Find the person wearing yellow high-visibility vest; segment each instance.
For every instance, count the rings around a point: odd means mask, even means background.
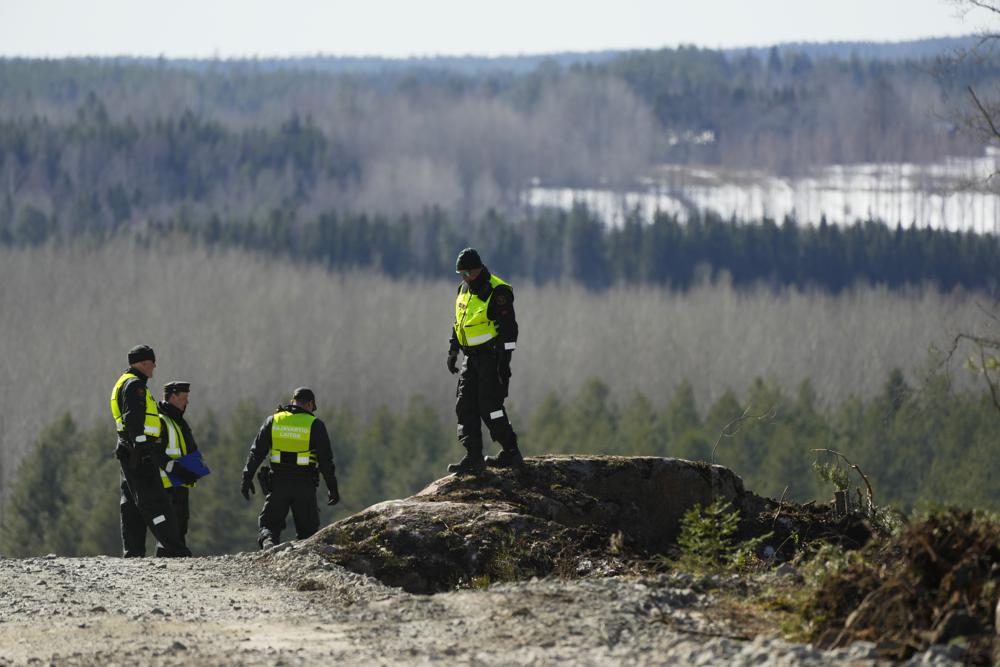
[[[298,540],[314,535],[319,528],[319,510],[316,498],[316,489],[322,475],[328,490],[328,505],[335,505],[340,499],[330,440],[325,424],[315,416],[316,406],[315,393],[310,389],[301,387],[294,390],[290,404],[279,406],[278,411],[264,421],[251,447],[243,472],[241,493],[247,501],[255,491],[253,479],[255,471],[265,460],[269,461],[270,473],[264,476],[270,488],[263,488],[266,500],[259,516],[258,544],[262,550],[279,544],[281,532],[285,528],[287,513],[291,510]]]
[[[185,418],[185,414],[190,398],[190,382],[172,381],[163,386],[163,399],[158,404],[158,410],[161,418],[163,431],[162,436],[166,455],[172,459],[177,459],[199,450],[192,431]],[[189,489],[194,486],[194,475],[186,471],[181,465],[171,468],[171,474],[182,483],[175,484],[164,469],[160,469],[161,481],[166,490],[178,522],[178,534],[180,542],[186,546],[186,537],[190,518]],[[162,547],[158,546],[158,554]]]
[[[458,439],[467,452],[460,462],[448,465],[449,473],[480,474],[486,467],[515,468],[524,464],[516,436],[504,407],[511,376],[511,359],[518,337],[518,327],[513,306],[514,296],[511,286],[490,272],[474,248],[466,248],[457,256],[456,271],[463,279],[457,290],[455,314],[446,366],[453,375],[459,373],[456,407]],[[499,455],[483,458],[482,421],[486,423],[492,439],[502,447]],[[457,362],[459,350],[465,355],[460,371]]]
[[[162,422],[146,382],[152,378],[156,364],[155,354],[149,346],[139,344],[128,352],[129,368],[124,371],[113,386],[110,398],[110,405],[117,432],[117,444],[115,452],[121,467],[121,489],[120,506],[123,553],[124,557],[142,557],[146,555],[145,542],[147,527],[162,547],[162,555],[167,557],[190,556],[190,552],[179,539],[177,520],[161,481],[159,469],[169,463],[162,440]]]

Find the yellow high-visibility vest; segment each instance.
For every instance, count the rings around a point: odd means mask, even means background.
[[[167,439],[165,452],[171,459],[177,459],[188,454],[187,444],[179,424],[167,416],[161,413],[160,415],[166,428]],[[170,488],[176,485],[170,479],[165,470],[160,469],[160,475],[164,488]],[[189,488],[194,486],[194,483],[181,485]]]
[[[158,438],[161,433],[161,424],[157,406],[147,386],[145,386],[145,402],[144,435],[149,437]],[[122,418],[119,396],[121,389],[127,380],[134,378],[139,379],[133,372],[124,372],[116,382],[112,390],[110,400],[111,412],[116,424],[117,433],[124,433],[125,427]]]
[[[270,460],[273,464],[282,462],[282,452],[295,453],[295,464],[302,466],[316,465],[317,461],[315,453],[310,448],[311,427],[316,417],[308,413],[294,413],[287,411],[280,411],[274,415],[271,430],[272,443],[270,453]]]
[[[488,306],[492,298],[493,291],[498,285],[511,286],[495,275],[490,275],[490,284],[492,289],[489,297],[484,301],[467,289],[459,293],[456,300],[456,311],[454,328],[459,344],[464,347],[473,347],[484,344],[497,337],[498,329],[495,322],[490,320],[487,315]]]

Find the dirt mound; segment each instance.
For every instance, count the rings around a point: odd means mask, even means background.
[[[441,479],[411,498],[383,502],[324,528],[303,545],[331,561],[411,592],[438,592],[459,586],[524,579],[552,574],[568,577],[606,575],[648,569],[654,556],[667,553],[674,545],[684,511],[724,497],[742,516],[741,538],[773,532],[772,539],[763,547],[772,558],[786,557],[803,541],[790,539],[793,533],[805,538],[825,537],[851,544],[862,544],[870,533],[856,522],[845,525],[822,510],[777,504],[745,490],[741,479],[726,468],[676,459],[599,456],[549,456],[529,458],[524,469],[491,471],[481,477],[451,476]]]
[[[812,617],[823,619],[814,636],[817,645],[825,648],[840,647],[859,640],[874,641],[882,655],[901,660],[928,646],[965,638],[967,662],[974,664],[990,664],[994,640],[995,611],[1000,593],[1000,523],[974,511],[950,510],[908,527],[901,535],[875,554],[828,578],[821,587],[809,612]]]

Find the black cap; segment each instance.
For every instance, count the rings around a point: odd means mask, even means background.
[[[304,387],[300,387],[293,390],[292,399],[297,401],[304,402],[311,401],[315,403],[315,394],[311,389]]]
[[[128,360],[129,364],[150,360],[155,362],[155,354],[151,347],[144,345],[139,345],[130,349],[128,353]]]
[[[478,268],[483,268],[483,264],[477,251],[472,248],[464,248],[459,254],[456,263],[456,271],[477,269]]]
[[[165,384],[163,388],[164,395],[168,396],[180,393],[186,393],[190,391],[190,382],[180,381],[172,381]]]

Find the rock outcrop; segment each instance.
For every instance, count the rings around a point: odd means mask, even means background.
[[[413,592],[434,592],[482,577],[509,579],[556,573],[583,574],[592,569],[620,570],[630,552],[662,553],[676,538],[681,517],[688,508],[723,496],[744,512],[754,512],[763,501],[744,490],[741,479],[725,468],[673,459],[651,458],[549,456],[529,458],[524,469],[491,471],[480,477],[452,475],[437,481],[410,498],[383,502],[329,526],[309,540],[309,545],[334,562]]]
[[[452,475],[437,481],[410,498],[382,502],[323,529],[304,544],[335,563],[411,592],[437,592],[465,584],[549,575],[576,576],[622,573],[673,547],[684,512],[697,505],[707,505],[719,498],[727,499],[743,518],[740,531],[746,536],[776,531],[776,544],[794,542],[783,538],[800,527],[787,515],[780,526],[774,525],[776,503],[745,491],[742,480],[727,468],[677,459],[647,457],[583,456],[545,456],[529,458],[524,469],[491,471],[480,477]]]

